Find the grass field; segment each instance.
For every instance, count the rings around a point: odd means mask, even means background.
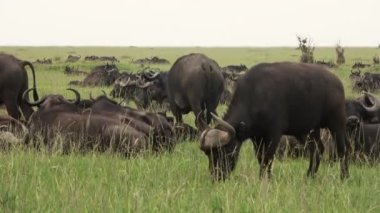
[[[229,180],[219,183],[212,183],[209,174],[207,157],[198,149],[198,141],[183,141],[177,145],[174,153],[167,153],[157,156],[145,154],[133,159],[125,159],[117,155],[93,153],[83,155],[73,154],[69,155],[51,154],[31,150],[27,151],[18,148],[0,154],[0,212],[175,212],[380,212],[380,166],[350,165],[351,176],[347,181],[341,182],[339,176],[339,165],[323,162],[315,179],[307,179],[305,176],[309,161],[305,159],[274,161],[273,180],[259,180],[257,161],[251,143],[247,142],[243,147],[237,167]],[[166,58],[172,63],[180,56],[193,52],[201,52],[216,60],[221,66],[244,63],[249,67],[261,62],[286,61],[298,61],[300,52],[291,48],[190,48],[82,47],[0,47],[0,52],[10,53],[20,58],[31,61],[46,57],[54,60],[52,65],[36,65],[37,84],[40,96],[55,93],[63,94],[70,99],[73,95],[66,90],[69,81],[76,79],[81,80],[83,76],[67,77],[63,72],[67,54],[82,55],[81,61],[71,64],[87,71],[99,63],[83,62],[85,55],[113,55],[120,59],[119,69],[137,71],[139,67],[130,63],[131,59],[155,56]],[[360,95],[352,91],[348,78],[353,61],[372,63],[372,57],[376,54],[380,55],[380,49],[372,48],[347,48],[345,52],[347,64],[331,71],[342,79],[348,99]],[[335,60],[335,50],[331,48],[317,48],[313,57],[319,60]],[[91,90],[93,95],[100,95],[102,89],[110,91],[112,87],[98,88],[78,88],[82,96],[86,98]],[[185,122],[193,125],[194,119],[193,114],[185,116]],[[157,66],[163,70],[168,70],[171,65]],[[218,110],[223,114],[227,106],[220,106]],[[367,69],[379,70],[379,67]]]

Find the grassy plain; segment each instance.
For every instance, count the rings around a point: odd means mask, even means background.
[[[351,165],[351,178],[344,182],[339,180],[339,165],[323,162],[316,178],[311,180],[305,177],[308,159],[286,159],[282,161],[275,161],[272,180],[258,180],[258,167],[251,143],[245,143],[236,169],[229,180],[221,183],[212,183],[209,176],[207,157],[199,150],[197,141],[183,141],[177,145],[174,153],[155,156],[144,154],[134,159],[125,159],[117,155],[92,153],[84,155],[73,154],[69,155],[49,154],[41,152],[18,149],[0,153],[0,211],[5,212],[143,212],[380,212],[380,166]],[[140,67],[130,63],[131,59],[155,56],[166,58],[172,63],[180,56],[193,52],[201,52],[216,60],[221,66],[244,63],[249,67],[261,62],[288,61],[298,61],[300,53],[293,48],[149,48],[127,47],[0,47],[0,52],[10,53],[20,58],[31,61],[45,57],[53,59],[53,65],[36,65],[37,84],[40,96],[53,93],[63,94],[67,97],[73,97],[66,89],[70,80],[81,80],[83,76],[67,76],[63,74],[66,57],[70,54],[82,56],[81,61],[69,65],[78,66],[81,70],[88,71],[100,62],[83,62],[85,55],[113,55],[120,59],[119,69],[137,71]],[[360,95],[352,92],[348,78],[352,64],[356,61],[372,64],[372,57],[376,54],[380,55],[380,49],[372,48],[347,48],[345,54],[347,64],[331,70],[342,79],[346,89],[346,97],[351,98]],[[335,50],[331,48],[316,48],[315,58],[319,60],[335,60]],[[110,92],[111,87],[99,88],[77,88],[85,98],[91,92],[95,96],[101,94],[102,89]],[[185,117],[185,122],[193,124],[194,116],[190,114]],[[155,66],[167,71],[171,65]],[[222,115],[227,106],[220,106],[218,110]]]

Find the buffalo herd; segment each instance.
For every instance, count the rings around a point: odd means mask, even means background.
[[[77,68],[66,66],[63,73],[70,75],[86,75],[82,81],[71,81],[69,85],[84,86],[113,86],[110,97],[105,93],[95,98],[89,93],[89,99],[83,99],[76,89],[71,88],[67,89],[75,95],[75,99],[68,99],[59,94],[51,94],[39,97],[37,91],[35,72],[33,64],[7,54],[0,54],[0,104],[4,105],[10,117],[0,116],[0,136],[1,147],[6,147],[9,141],[17,140],[28,147],[50,150],[58,147],[65,154],[75,151],[84,152],[90,151],[113,152],[129,157],[145,151],[156,153],[173,151],[176,144],[185,138],[194,139],[199,138],[200,149],[208,158],[212,180],[222,180],[227,179],[236,166],[243,142],[250,138],[260,167],[259,176],[271,178],[272,174],[272,166],[275,156],[281,158],[287,149],[293,150],[292,156],[303,156],[304,150],[308,149],[309,164],[307,175],[313,178],[316,174],[324,151],[328,150],[331,161],[340,160],[340,174],[342,179],[349,177],[349,160],[353,159],[373,163],[378,162],[380,154],[379,139],[378,135],[380,128],[380,101],[371,92],[380,89],[380,74],[366,72],[363,76],[359,70],[367,65],[356,63],[353,68],[349,77],[355,90],[363,91],[361,96],[355,99],[346,100],[342,81],[327,69],[336,65],[322,62],[318,64],[296,63],[291,62],[261,63],[249,69],[244,64],[222,67],[214,60],[203,54],[193,53],[178,58],[167,72],[145,66],[139,73],[119,69],[114,62],[119,62],[115,57],[101,59],[97,56],[85,56],[86,61],[105,60],[113,63],[94,67],[90,72],[81,71]],[[133,62],[140,64],[169,64],[166,59],[155,57]],[[195,115],[195,128],[183,122],[182,115],[191,112]],[[228,109],[221,119],[215,110],[221,104],[228,104]],[[31,70],[33,85],[29,88],[28,83],[27,66]],[[66,62],[77,62],[81,57],[70,55]],[[133,108],[126,105],[129,101],[133,101],[137,108]],[[169,110],[175,117],[167,116]],[[28,98],[31,92],[34,100]],[[116,97],[122,102],[115,102]]]

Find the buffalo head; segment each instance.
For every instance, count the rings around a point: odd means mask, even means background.
[[[358,122],[362,121],[371,123],[378,122],[380,121],[380,100],[375,97],[374,95],[368,92],[363,91],[364,96],[357,98],[359,99],[348,101],[346,103],[346,108],[347,124],[355,124]]]
[[[218,117],[212,113],[212,115],[218,124],[215,129],[209,128],[203,131],[200,138],[200,149],[208,156],[209,160],[209,169],[211,174],[215,180],[223,180],[228,177],[229,173],[233,170],[236,164],[237,159],[240,147],[240,143],[237,141],[235,128],[225,121]]]
[[[76,105],[80,103],[80,95],[78,91],[74,89],[70,88],[66,89],[70,91],[71,91],[75,94],[76,98],[75,101],[71,102],[72,101],[68,101],[61,95],[50,95],[43,98],[34,102],[30,102],[26,97],[28,96],[28,94],[33,88],[26,90],[23,94],[22,99],[30,106],[47,107],[51,107],[56,105],[60,105],[63,103],[75,104]]]

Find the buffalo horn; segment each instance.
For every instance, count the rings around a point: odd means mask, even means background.
[[[147,74],[149,73],[144,73],[144,76],[149,79],[152,80],[157,78],[160,73],[158,72],[154,73],[150,74],[151,73]]]
[[[129,84],[130,80],[130,77],[128,77],[128,79],[126,83],[125,83],[122,81],[121,80],[119,85],[122,87],[128,86],[128,85],[132,85],[133,81],[131,84]]]
[[[213,148],[225,146],[227,144],[228,144],[231,138],[229,132],[217,129],[210,129],[204,131],[201,136],[201,146],[200,144],[201,149],[206,150],[212,149]]]
[[[72,88],[68,88],[67,90],[74,92],[75,96],[76,96],[76,100],[74,102],[70,102],[74,104],[79,104],[80,102],[80,95],[78,91]]]
[[[236,133],[234,127],[229,124],[229,123],[218,117],[218,116],[211,112],[212,117],[222,126],[227,130],[231,137],[232,138],[234,137]]]
[[[150,81],[151,82],[147,82],[143,84],[138,83],[137,86],[140,88],[146,88],[154,84],[154,82]]]
[[[23,93],[22,98],[29,106],[38,106],[45,101],[45,98],[39,99],[41,100],[37,100],[34,102],[30,102],[27,97],[28,97],[29,92],[35,89],[33,88],[31,88],[27,90]]]
[[[377,112],[375,111],[379,110],[380,106],[380,101],[372,94],[368,92],[365,91],[361,92],[370,98],[372,98],[372,99],[374,103],[371,107],[367,107],[364,103],[360,102],[361,105],[369,112]]]

